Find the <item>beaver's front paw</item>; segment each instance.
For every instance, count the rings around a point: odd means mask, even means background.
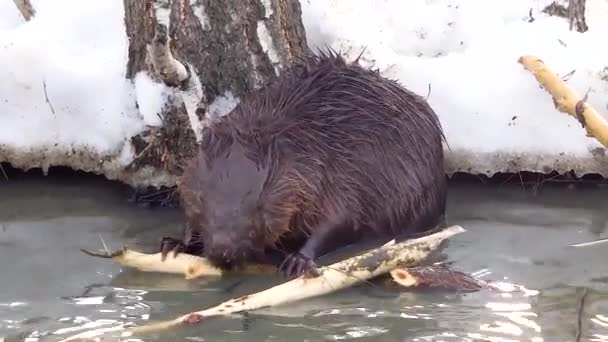
[[[318,276],[319,274],[317,266],[313,260],[309,257],[300,253],[293,253],[295,254],[288,255],[282,263],[279,268],[279,272],[288,277],[297,277],[303,274],[311,276]]]
[[[161,240],[159,250],[161,254],[161,259],[163,262],[166,258],[169,252],[174,252],[174,257],[183,252],[186,251],[187,247],[181,239],[177,239],[172,237],[163,237]]]

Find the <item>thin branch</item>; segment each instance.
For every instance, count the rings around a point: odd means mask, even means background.
[[[9,179],[7,174],[4,169],[2,165],[0,163],[0,174],[1,172],[3,176],[6,181],[10,180]]]
[[[45,97],[46,103],[48,104],[53,115],[57,115],[56,114],[52,105],[49,99],[47,91],[46,83],[44,79],[43,80],[43,89]]]
[[[19,11],[26,21],[28,21],[35,15],[35,11],[29,0],[13,0],[15,4]]]
[[[582,341],[581,340],[582,334],[582,318],[585,304],[585,300],[588,293],[588,289],[584,287],[583,292],[581,296],[579,301],[579,305],[577,311],[577,326],[576,337],[575,341],[578,342]]]

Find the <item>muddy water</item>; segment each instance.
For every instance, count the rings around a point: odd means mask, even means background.
[[[365,341],[575,341],[580,330],[582,341],[608,341],[608,244],[582,248],[569,248],[568,244],[608,237],[608,189],[570,191],[546,188],[535,197],[516,186],[496,188],[469,185],[451,185],[448,217],[452,223],[464,226],[468,232],[453,238],[447,252],[457,268],[485,279],[520,285],[519,291],[483,291],[475,293],[455,293],[399,291],[364,285],[323,297],[250,313],[246,316],[211,321],[207,325],[177,329],[157,335],[141,337],[141,341],[330,341],[344,340]],[[128,203],[120,189],[99,180],[78,180],[22,179],[0,183],[0,341],[57,341],[80,332],[98,327],[111,327],[127,322],[144,323],[150,320],[167,319],[194,309],[207,307],[234,296],[262,289],[277,282],[278,278],[250,279],[228,278],[217,281],[200,280],[186,281],[177,276],[146,274],[125,270],[106,261],[82,255],[79,248],[98,249],[102,239],[112,249],[126,242],[142,249],[154,249],[158,236],[179,231],[180,218],[173,209],[143,209]],[[102,341],[119,341],[110,334]]]

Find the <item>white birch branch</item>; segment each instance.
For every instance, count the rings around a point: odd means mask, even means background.
[[[191,127],[194,132],[197,142],[201,142],[202,134],[203,122],[198,118],[197,111],[199,103],[206,103],[202,85],[197,73],[196,68],[191,64],[187,62],[181,62],[174,57],[170,49],[168,31],[166,25],[160,23],[156,25],[154,37],[152,43],[148,45],[148,51],[152,64],[164,83],[179,89],[190,120]],[[208,116],[206,112],[202,120],[207,120]]]

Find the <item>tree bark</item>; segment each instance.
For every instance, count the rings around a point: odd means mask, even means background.
[[[193,155],[205,125],[232,110],[240,98],[275,79],[283,67],[298,56],[308,52],[299,0],[228,0],[224,1],[204,0],[174,0],[170,1],[136,0],[124,0],[126,29],[130,44],[126,78],[132,79],[140,72],[145,72],[155,80],[162,82],[174,89],[171,105],[162,113],[163,123],[161,127],[150,127],[143,133],[130,139],[137,158],[128,166],[133,170],[149,167],[163,170],[172,175],[179,175],[184,161]],[[181,71],[190,70],[192,75],[182,79],[177,76]],[[224,106],[214,105],[215,100],[223,100],[230,104]],[[168,23],[168,37],[163,36],[167,27]],[[174,73],[170,78],[168,72]]]
[[[587,31],[588,29],[585,18],[585,6],[586,0],[569,0],[568,9],[568,15],[570,27],[570,30],[577,29],[575,30],[582,33]]]
[[[31,4],[30,0],[14,0],[14,2],[19,11],[22,15],[26,21],[28,21],[35,15],[35,11],[32,5]]]
[[[232,110],[241,97],[274,80],[284,66],[308,51],[299,0],[229,0],[225,1],[201,0],[124,0],[126,33],[130,41],[126,77],[132,81],[139,72],[144,72],[156,81],[165,83],[174,90],[170,98],[170,103],[161,114],[163,124],[159,127],[149,127],[142,133],[131,138],[135,158],[127,167],[126,172],[141,172],[145,167],[174,176],[180,176],[185,161],[193,156],[204,127],[214,120]],[[175,204],[175,197],[172,191],[159,191],[149,188],[137,188],[133,199],[137,202],[158,203],[162,205]],[[214,101],[222,102],[226,105],[217,105]]]

